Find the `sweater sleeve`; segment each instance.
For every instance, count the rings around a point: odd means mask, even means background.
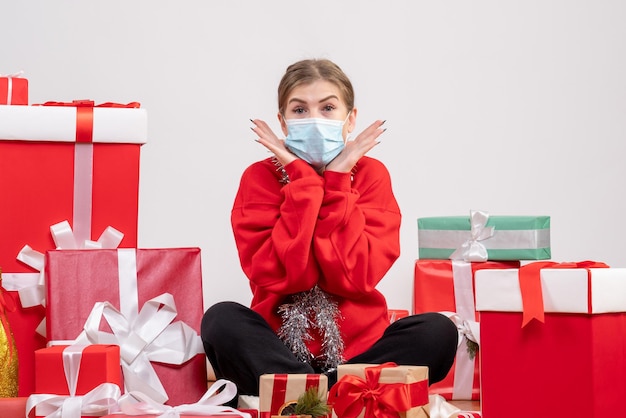
[[[291,182],[283,186],[279,183],[275,166],[267,160],[252,165],[243,174],[231,214],[231,221],[242,268],[254,287],[263,288],[265,292],[280,294],[291,294],[310,289],[316,284],[320,273],[312,249],[312,238],[323,196],[323,180],[305,161],[297,160],[285,167]]]
[[[374,290],[377,285],[398,257],[400,253],[399,234],[401,214],[393,193],[389,174],[385,166],[377,160],[363,157],[358,165],[354,180],[350,179],[350,173],[324,172],[324,194],[314,238],[314,247],[315,255],[322,272],[319,286],[330,293],[340,295],[348,299],[356,299]]]

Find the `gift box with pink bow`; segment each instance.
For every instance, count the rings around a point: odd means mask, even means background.
[[[4,197],[0,209],[0,264],[3,269],[3,286],[18,302],[16,311],[8,313],[14,332],[20,363],[19,396],[28,396],[34,390],[34,350],[45,347],[45,296],[43,272],[44,252],[53,249],[137,247],[137,231],[140,148],[147,140],[147,113],[138,103],[120,104],[113,103],[95,104],[91,101],[78,101],[67,103],[50,102],[44,105],[22,106],[0,106],[0,194]]]

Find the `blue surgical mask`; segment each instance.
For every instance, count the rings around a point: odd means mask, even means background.
[[[320,169],[332,161],[344,148],[345,144],[343,136],[343,126],[347,120],[337,120],[318,118],[307,118],[303,119],[293,119],[285,120],[287,128],[288,134],[285,140],[285,146],[292,152],[300,158],[306,161],[316,169]]]

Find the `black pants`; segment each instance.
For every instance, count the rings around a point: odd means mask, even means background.
[[[284,373],[293,374],[307,374],[318,373],[309,364],[299,361],[259,314],[240,304],[233,302],[220,302],[209,308],[204,315],[201,327],[201,336],[205,351],[217,377],[229,380],[237,385],[239,394],[258,395],[259,387],[259,379],[262,374]],[[436,383],[445,377],[452,366],[456,352],[458,335],[456,327],[447,317],[438,313],[425,313],[404,318],[392,323],[377,342],[365,352],[350,359],[346,363],[378,364],[388,362],[405,365],[429,366],[429,383]],[[335,372],[328,375],[329,387],[335,383],[337,378]]]

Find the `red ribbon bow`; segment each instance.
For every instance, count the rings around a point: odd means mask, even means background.
[[[522,327],[526,326],[533,318],[543,323],[545,320],[543,298],[540,275],[540,270],[544,268],[585,268],[590,276],[589,268],[606,268],[610,267],[606,263],[591,261],[582,261],[580,262],[565,262],[561,263],[551,262],[535,262],[520,267],[519,272],[519,280],[523,309],[523,316]]]
[[[77,107],[76,143],[89,143],[93,142],[93,107],[120,108],[140,108],[140,102],[133,102],[126,104],[108,102],[97,105],[91,100],[75,100],[71,102],[57,102],[51,101],[43,103],[42,106],[54,106]]]
[[[380,365],[365,368],[365,379],[352,375],[343,376],[330,390],[328,399],[338,417],[345,418],[356,418],[365,409],[364,418],[398,418],[398,411],[407,411],[412,408],[428,403],[428,380],[411,383],[394,383],[380,384],[379,380],[382,368],[397,367],[395,363],[388,362]]]

